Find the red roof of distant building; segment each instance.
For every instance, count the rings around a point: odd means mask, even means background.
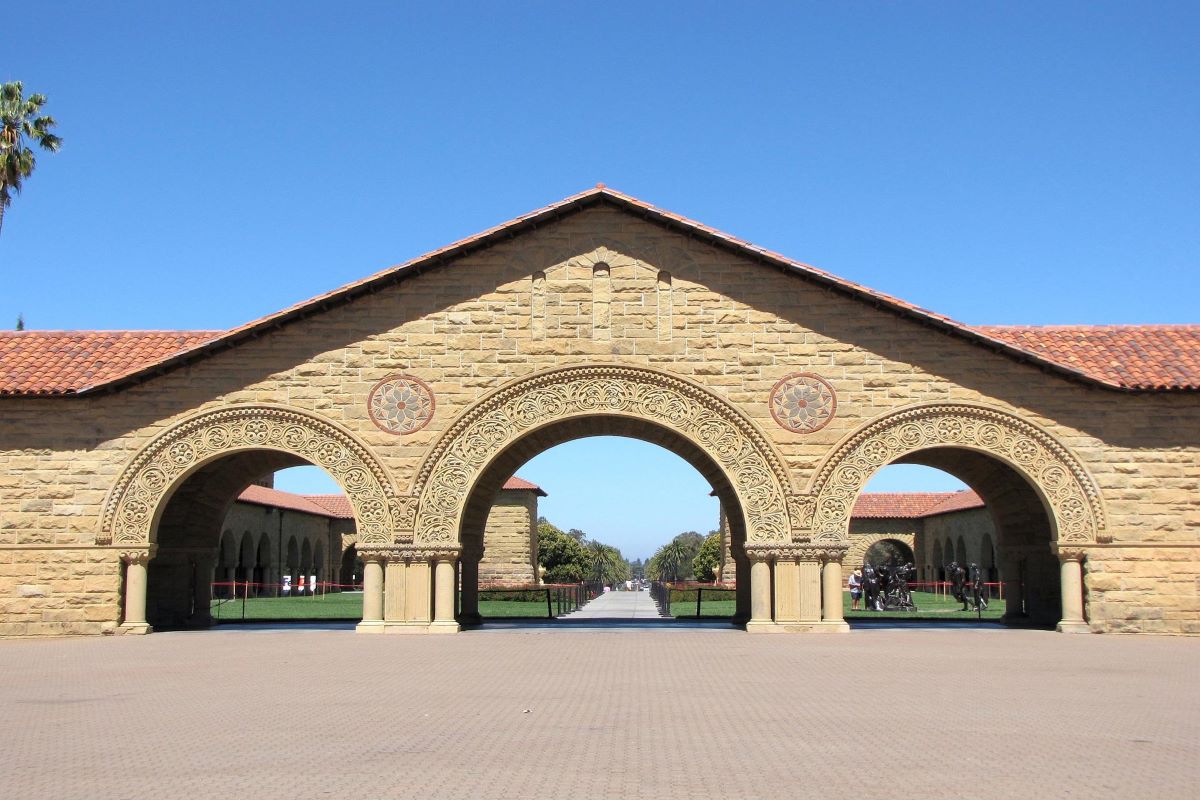
[[[282,509],[326,517],[339,517],[343,515],[332,512],[329,508],[306,496],[256,485],[251,485],[242,492],[237,499],[241,502]]]
[[[873,518],[882,519],[916,519],[943,513],[984,507],[984,503],[975,492],[968,489],[956,492],[901,493],[864,493],[860,495],[852,511],[852,518],[863,519]]]
[[[354,519],[354,511],[348,497],[342,494],[321,494],[319,495],[303,495],[304,498],[322,507],[334,517]]]
[[[537,485],[514,475],[506,481],[501,488],[504,490],[528,490],[536,492],[540,496],[549,496],[546,492]]]

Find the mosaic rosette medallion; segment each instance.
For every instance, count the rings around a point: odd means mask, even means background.
[[[435,406],[434,396],[428,385],[415,377],[403,375],[393,375],[382,380],[372,389],[368,398],[369,415],[376,426],[389,433],[400,435],[413,433],[424,427],[432,418]]]
[[[836,410],[836,396],[831,385],[818,375],[807,373],[795,373],[784,378],[775,385],[770,395],[769,404],[772,415],[780,426],[795,433],[811,433],[821,429],[833,418]]]

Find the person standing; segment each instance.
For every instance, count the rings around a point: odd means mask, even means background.
[[[862,570],[855,568],[848,577],[848,586],[852,601],[852,610],[858,610],[860,600],[862,596]]]

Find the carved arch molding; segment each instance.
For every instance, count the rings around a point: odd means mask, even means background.
[[[989,454],[1018,472],[1040,493],[1052,513],[1058,543],[1104,541],[1105,518],[1099,489],[1078,459],[1044,430],[1011,414],[987,407],[965,404],[941,404],[912,408],[888,414],[872,422],[843,442],[826,458],[813,480],[806,520],[818,539],[840,539],[848,532],[851,509],[869,478],[880,468],[916,451],[938,447],[961,447]]]
[[[153,525],[171,491],[198,467],[225,455],[257,449],[266,449],[290,453],[326,470],[344,489],[354,509],[360,545],[390,545],[401,508],[387,474],[373,454],[353,436],[332,423],[305,412],[275,406],[256,405],[231,407],[207,412],[169,428],[146,445],[125,468],[105,502],[97,544],[150,545]]]
[[[745,514],[748,542],[790,542],[792,527],[788,512],[788,479],[781,461],[756,427],[728,403],[691,382],[650,370],[618,366],[582,366],[558,369],[525,378],[495,392],[464,413],[441,437],[419,472],[414,492],[418,499],[412,538],[418,544],[448,545],[458,541],[463,509],[477,481],[491,461],[525,434],[548,423],[579,416],[616,415],[642,419],[681,434],[715,461],[729,479]]]

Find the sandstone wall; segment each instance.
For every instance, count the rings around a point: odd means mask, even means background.
[[[113,394],[73,399],[0,399],[0,546],[14,582],[0,590],[0,633],[27,633],[102,632],[119,618],[119,547],[95,548],[103,501],[126,463],[157,434],[198,411],[238,403],[274,403],[313,412],[350,430],[378,456],[400,493],[408,492],[434,442],[470,404],[514,378],[570,363],[621,363],[663,370],[698,381],[748,415],[781,455],[797,492],[805,492],[821,459],[849,433],[886,412],[921,402],[967,401],[1002,409],[1042,426],[1079,456],[1101,490],[1109,537],[1142,573],[1134,589],[1121,589],[1099,576],[1117,574],[1110,551],[1090,551],[1086,583],[1096,628],[1127,631],[1147,613],[1163,613],[1161,630],[1182,631],[1194,616],[1195,584],[1174,582],[1179,562],[1195,563],[1200,533],[1200,398],[1186,394],[1125,394],[1081,385],[778,271],[685,238],[611,208],[594,208],[328,311]],[[812,434],[791,434],[773,421],[766,400],[777,380],[796,371],[817,372],[838,392],[837,416],[824,428]],[[417,376],[433,388],[438,406],[430,424],[409,436],[392,436],[370,423],[365,400],[374,383],[395,372]],[[44,564],[86,564],[93,580],[38,578]],[[608,270],[571,260],[604,247]],[[42,596],[22,596],[17,586],[45,585]]]
[[[537,495],[531,491],[502,490],[497,498],[487,519],[484,536],[484,554],[479,566],[479,584],[533,584],[539,582],[537,567]]]

